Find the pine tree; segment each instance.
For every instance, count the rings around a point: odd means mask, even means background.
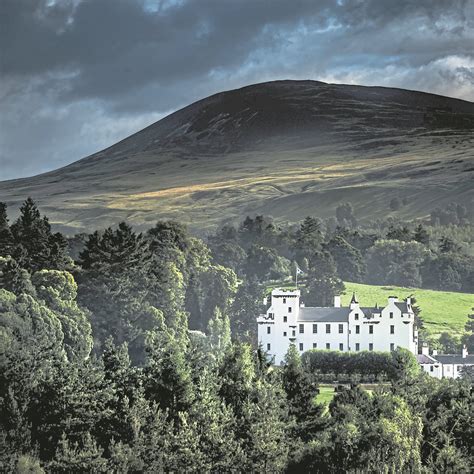
[[[29,197],[23,204],[20,209],[20,215],[16,222],[11,226],[11,230],[16,246],[21,246],[22,250],[16,251],[22,254],[21,260],[15,252],[14,257],[21,266],[33,272],[43,269],[62,269],[69,261],[66,250],[66,246],[64,238],[58,234],[53,235],[47,217],[42,217],[34,201]]]
[[[422,224],[420,224],[416,227],[414,235],[414,240],[425,245],[429,245],[430,239],[429,235],[425,228],[424,228]]]
[[[247,342],[256,344],[256,332],[255,317],[263,311],[264,286],[255,279],[245,279],[239,286],[230,311],[231,317],[232,336],[237,339],[243,342]]]
[[[4,256],[11,255],[12,250],[14,243],[12,234],[9,226],[7,212],[7,208],[6,203],[0,202],[0,256]]]
[[[24,269],[20,267],[16,261],[12,258],[4,259],[0,256],[0,288],[3,288],[17,295],[24,294],[28,294],[34,296],[36,293],[34,286],[32,285],[29,273]]]
[[[102,458],[103,450],[98,447],[96,442],[88,432],[79,442],[71,443],[64,433],[61,439],[54,459],[50,462],[48,467],[51,472],[67,474],[73,472],[85,472],[104,473],[108,472],[106,459]]]
[[[296,436],[306,441],[310,440],[321,428],[321,422],[320,417],[324,408],[314,403],[314,400],[318,392],[317,384],[313,377],[302,367],[301,358],[295,346],[291,344],[285,357],[285,364],[281,373],[283,389],[285,390],[288,403],[289,414],[296,423],[293,430]]]
[[[465,325],[465,329],[466,333],[464,337],[463,338],[463,342],[466,346],[467,349],[470,354],[474,353],[474,308],[472,308],[473,313],[469,314],[468,316],[468,320]]]
[[[305,293],[305,302],[310,306],[331,306],[334,300],[334,296],[339,295],[343,292],[345,288],[343,283],[336,274],[336,266],[332,257],[328,252],[319,252],[312,257],[310,264],[310,268],[308,274],[308,284]]]
[[[179,412],[189,410],[194,400],[194,394],[190,368],[187,363],[181,340],[175,335],[174,331],[168,328],[163,324],[160,329],[150,334],[147,343],[147,364],[144,371],[145,379],[144,384],[147,398],[158,403],[162,410],[168,410],[171,417],[176,420]]]

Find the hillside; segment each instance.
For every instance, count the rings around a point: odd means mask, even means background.
[[[390,88],[337,85],[313,81],[275,81],[217,94],[184,108],[109,148],[58,170],[30,178],[0,182],[0,201],[6,201],[14,210],[26,196],[31,195],[55,224],[68,233],[113,225],[122,220],[127,220],[139,227],[147,227],[159,218],[172,218],[187,222],[194,231],[203,232],[220,222],[241,220],[247,214],[263,213],[282,220],[296,221],[307,215],[330,216],[340,202],[351,201],[359,218],[381,217],[389,214],[388,203],[395,196],[407,198],[407,204],[393,214],[407,219],[427,215],[435,206],[442,206],[451,201],[466,202],[474,197],[474,103],[418,92]]]
[[[426,327],[432,335],[438,335],[445,331],[453,334],[460,335],[464,332],[464,326],[467,320],[467,316],[474,306],[474,294],[438,291],[421,289],[414,289],[389,286],[375,286],[346,282],[346,293],[342,298],[343,305],[348,305],[353,292],[356,292],[361,305],[369,305],[377,303],[382,306],[386,303],[388,296],[395,294],[401,299],[411,295],[415,296],[417,300],[417,304],[422,310],[421,315]]]

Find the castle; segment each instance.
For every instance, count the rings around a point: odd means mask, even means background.
[[[400,302],[396,296],[389,296],[386,307],[361,307],[354,294],[348,307],[342,307],[340,296],[334,297],[334,307],[305,307],[300,300],[300,290],[274,289],[271,293],[270,305],[265,314],[257,316],[258,330],[258,341],[277,365],[283,362],[290,344],[294,344],[301,353],[310,349],[320,349],[346,351],[392,351],[399,347],[406,348],[414,354],[418,353],[418,334],[415,324],[415,317],[411,304],[410,298]]]

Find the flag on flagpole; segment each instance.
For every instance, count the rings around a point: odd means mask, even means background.
[[[304,274],[304,272],[300,269],[298,265],[296,263],[296,273],[299,274]]]

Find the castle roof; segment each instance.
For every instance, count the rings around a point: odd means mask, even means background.
[[[469,365],[474,364],[474,355],[467,355],[466,357],[462,357],[462,354],[439,354],[434,356],[437,361],[443,364],[450,364]]]
[[[349,315],[351,311],[350,308],[344,307],[302,307],[299,312],[298,321],[311,322],[347,322]]]
[[[406,302],[395,302],[394,304],[400,309],[402,313],[408,313],[409,311],[408,306]]]
[[[416,356],[418,363],[423,364],[435,364],[439,362],[431,356],[424,354],[416,354]]]

